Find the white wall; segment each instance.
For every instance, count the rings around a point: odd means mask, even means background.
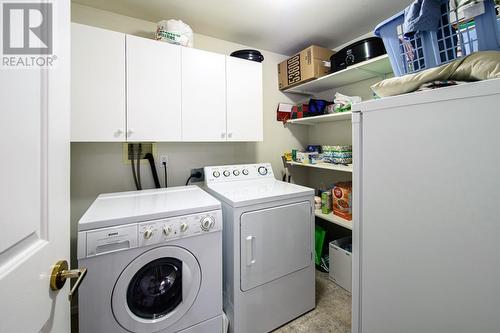
[[[169,186],[183,185],[189,175],[190,169],[209,165],[263,162],[271,162],[277,175],[283,168],[280,157],[283,152],[295,147],[302,147],[307,141],[307,130],[303,128],[287,129],[280,123],[276,121],[276,107],[279,102],[291,102],[290,97],[278,91],[277,64],[286,58],[286,56],[261,50],[265,58],[263,66],[264,132],[264,143],[158,143],[157,148],[158,154],[169,154]],[[72,143],[71,185],[71,214],[73,259],[74,261],[75,240],[78,220],[98,194],[102,193],[131,190],[135,189],[130,169],[130,164],[124,164],[122,156],[122,143]],[[155,23],[124,16],[74,3],[72,3],[72,21],[79,23],[150,38],[154,37]],[[232,51],[249,47],[198,34],[195,34],[195,47],[201,49],[230,55]],[[153,184],[148,165],[142,165],[143,188],[151,188]],[[304,171],[295,174],[298,179],[308,177]],[[163,183],[163,173],[159,170],[161,182]]]

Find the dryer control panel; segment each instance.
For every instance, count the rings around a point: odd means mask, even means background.
[[[78,259],[91,257],[103,254],[168,242],[176,239],[201,235],[205,233],[213,232],[222,230],[222,214],[221,210],[212,211],[142,222],[94,230],[82,231],[78,233]]]
[[[238,165],[215,166],[205,167],[204,171],[206,183],[216,183],[243,180],[247,180],[264,179],[269,178],[274,179],[273,169],[270,163],[262,163],[258,164]]]

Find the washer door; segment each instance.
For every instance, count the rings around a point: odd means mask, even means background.
[[[112,295],[112,310],[116,320],[125,329],[132,332],[156,332],[167,328],[179,320],[190,309],[198,294],[201,283],[201,269],[195,257],[188,250],[174,246],[164,246],[147,251],[133,260],[123,271],[116,282]]]

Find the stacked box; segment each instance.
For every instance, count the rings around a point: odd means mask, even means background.
[[[299,84],[307,82],[323,76],[329,74],[330,70],[330,58],[335,52],[329,49],[328,49],[313,45],[303,50],[297,54],[279,64],[278,65],[279,89],[283,90]]]

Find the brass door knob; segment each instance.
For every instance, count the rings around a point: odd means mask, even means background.
[[[61,260],[56,262],[52,269],[50,281],[50,286],[52,290],[60,290],[64,286],[67,279],[77,279],[75,283],[71,289],[68,296],[68,300],[71,301],[73,296],[76,292],[87,273],[87,268],[81,268],[72,270],[68,270],[68,262],[65,260]]]

